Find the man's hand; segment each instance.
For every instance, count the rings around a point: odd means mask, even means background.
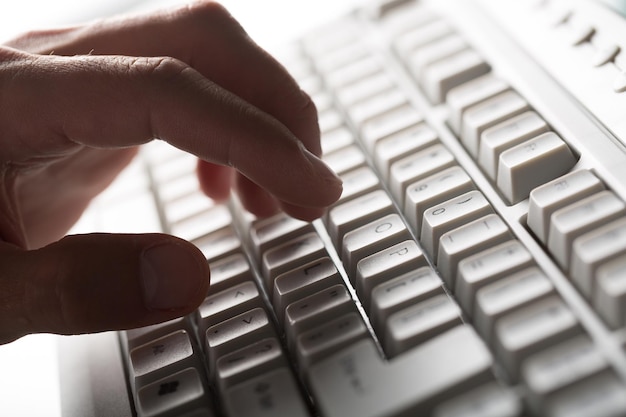
[[[0,241],[0,344],[33,332],[79,333],[142,326],[189,313],[202,301],[208,288],[209,268],[201,253],[188,242],[166,235],[92,235],[63,237],[94,196],[107,187],[136,153],[136,146],[158,138],[199,157],[198,176],[203,191],[213,198],[224,199],[234,185],[244,205],[255,214],[268,215],[280,210],[307,221],[317,217],[341,195],[341,182],[320,160],[319,132],[315,107],[281,66],[253,43],[225,10],[215,3],[201,2],[189,7],[148,16],[108,21],[60,31],[29,33],[0,49]]]

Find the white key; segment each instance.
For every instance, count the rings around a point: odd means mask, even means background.
[[[591,375],[607,369],[609,365],[606,359],[587,336],[581,336],[564,342],[545,350],[530,357],[523,363],[521,373],[523,381],[531,396],[531,400],[538,409],[548,395],[564,387]]]
[[[137,409],[138,417],[168,417],[179,416],[186,412],[190,412],[200,408],[212,409],[209,392],[204,387],[199,374],[195,368],[188,368],[172,375],[152,383],[140,389],[137,394]]]
[[[423,118],[419,111],[411,105],[407,104],[376,116],[364,122],[361,128],[361,137],[366,148],[371,154],[377,141],[387,136],[421,122]]]
[[[489,72],[491,68],[480,55],[473,50],[464,50],[438,61],[426,67],[424,72],[421,77],[423,87],[426,94],[432,103],[438,104],[443,102],[448,92],[453,88]]]
[[[380,188],[380,181],[372,169],[364,165],[363,167],[357,168],[339,176],[343,182],[343,192],[339,199],[335,204],[339,204],[376,190]]]
[[[355,287],[358,296],[365,308],[369,309],[371,291],[377,285],[410,271],[428,265],[427,261],[421,250],[413,240],[407,240],[390,247],[367,257],[358,262],[357,269]]]
[[[453,327],[462,324],[461,311],[457,304],[447,294],[440,294],[395,313],[387,319],[386,329],[383,339],[383,344],[385,352],[388,356],[393,357],[410,349]]]
[[[527,223],[529,227],[542,242],[546,243],[548,238],[551,216],[557,210],[582,199],[604,190],[604,185],[594,174],[587,170],[579,170],[560,177],[531,191],[529,203]]]
[[[607,262],[626,253],[626,219],[620,218],[582,236],[575,240],[572,250],[572,258],[570,266],[570,271],[572,279],[579,289],[585,296],[590,297],[594,293],[594,289],[596,285],[598,267]]]
[[[279,245],[300,236],[314,231],[313,226],[309,223],[296,219],[283,213],[258,221],[251,227],[250,234],[250,240],[257,260],[260,260],[262,255],[269,249]]]
[[[383,68],[379,58],[369,54],[360,58],[338,68],[326,74],[326,80],[329,86],[336,88],[348,85],[368,76],[380,72]]]
[[[194,333],[191,316],[184,316],[175,319],[153,325],[132,329],[125,331],[125,336],[126,346],[129,351],[136,347],[143,345],[159,338],[178,331],[183,330],[190,334]]]
[[[242,283],[246,281],[252,281],[254,278],[251,268],[245,256],[241,252],[228,257],[222,258],[209,264],[211,273],[210,280],[210,285],[208,294],[213,294]]]
[[[311,367],[308,380],[319,406],[321,415],[371,417],[397,415],[415,416],[428,415],[433,406],[443,398],[481,382],[491,380],[490,369],[493,361],[488,349],[469,326],[459,326],[388,362],[382,359],[372,341],[364,340]],[[420,375],[428,375],[428,378],[415,378]]]
[[[364,100],[376,94],[393,88],[395,83],[388,73],[384,71],[380,71],[341,88],[337,89],[336,94],[339,102],[344,107],[349,107],[354,104]]]
[[[509,118],[522,113],[529,109],[528,103],[518,94],[512,91],[505,91],[470,107],[466,109],[463,115],[461,137],[462,142],[466,148],[473,157],[477,157],[479,145],[480,136],[484,130],[501,122]]]
[[[351,297],[346,288],[343,284],[338,284],[299,300],[289,305],[285,312],[284,326],[288,345],[291,351],[295,346],[298,336],[304,332],[319,326],[338,316],[356,311],[356,307]]]
[[[514,117],[485,130],[480,137],[478,159],[481,167],[491,180],[495,181],[496,179],[500,153],[525,141],[548,131],[549,128],[546,122],[533,111],[530,111]]]
[[[501,318],[496,324],[494,333],[496,342],[495,347],[496,352],[512,380],[517,381],[519,374],[519,368],[523,360],[531,355],[580,333],[581,329],[576,318],[566,305],[556,295],[534,303]]]
[[[393,86],[361,101],[353,104],[347,108],[348,115],[355,125],[360,125],[369,119],[377,115],[391,110],[394,108],[399,107],[407,103],[408,101],[405,93],[395,86]]]
[[[384,331],[387,319],[390,315],[406,308],[418,302],[423,301],[435,295],[444,293],[441,280],[430,266],[425,266],[418,269],[411,271],[387,281],[375,287],[372,292],[370,305],[368,311],[371,323],[376,332],[380,334]]]
[[[194,196],[189,196],[187,202],[190,204],[189,209],[188,216],[181,213],[176,214],[175,216],[181,216],[179,221],[170,225],[170,233],[190,241],[201,237],[209,233],[228,226],[232,224],[232,216],[226,206],[220,205],[214,206],[215,203],[211,201],[203,194],[198,193]],[[173,222],[169,216],[168,221]],[[192,199],[197,201],[191,203]],[[185,210],[181,206],[181,210]]]
[[[626,387],[623,382],[616,377],[613,373],[605,372],[580,383],[567,388],[557,393],[548,400],[545,409],[545,415],[552,417],[585,417],[589,416],[600,417],[613,417],[626,415],[626,397],[624,394]]]
[[[395,212],[395,208],[391,200],[385,191],[378,190],[336,206],[332,208],[328,214],[327,228],[332,242],[337,249],[341,247],[344,235],[348,232],[380,218]]]
[[[280,342],[275,338],[267,338],[227,354],[219,358],[215,365],[215,372],[216,384],[222,393],[227,389],[237,384],[244,382],[262,374],[287,365],[287,360],[282,350]]]
[[[487,74],[452,89],[445,98],[450,111],[450,116],[449,123],[453,130],[459,135],[462,130],[462,121],[464,112],[470,107],[486,100],[511,88],[507,83],[491,74]]]
[[[437,268],[449,288],[453,291],[457,275],[458,264],[463,259],[489,248],[509,240],[512,236],[508,227],[498,215],[490,214],[459,227],[445,234],[440,238],[439,249],[437,259]]]
[[[431,255],[433,259],[437,259],[440,237],[445,233],[467,223],[489,214],[493,213],[493,209],[480,191],[472,191],[465,194],[461,195],[429,209],[424,213],[422,226],[420,236],[420,241],[424,250]]]
[[[200,249],[209,262],[217,260],[220,258],[229,256],[241,251],[242,247],[241,241],[232,226],[227,226],[196,239],[191,242]]]
[[[396,38],[394,42],[394,47],[400,57],[405,57],[412,51],[442,38],[453,33],[453,29],[448,22],[442,19],[437,19],[420,25],[416,24],[415,28],[403,33]]]
[[[334,108],[330,108],[322,112],[319,112],[318,117],[318,122],[320,129],[321,134],[337,129],[343,125],[343,116]]]
[[[350,130],[346,126],[341,126],[336,129],[325,132],[321,135],[321,139],[320,139],[322,150],[323,155],[326,155],[350,145],[354,144],[354,136]]]
[[[445,402],[435,408],[433,417],[517,417],[521,414],[522,408],[522,404],[520,399],[513,389],[506,388],[494,382],[479,387]]]
[[[350,171],[355,170],[366,165],[366,160],[365,156],[358,146],[354,145],[349,145],[349,146],[336,150],[323,156],[324,162],[338,175],[342,175]]]
[[[200,364],[195,355],[194,349],[189,335],[185,330],[180,330],[167,335],[135,348],[129,353],[131,377],[134,379],[136,389],[155,381],[184,368],[199,366]]]
[[[309,417],[308,408],[302,396],[299,386],[289,368],[282,367],[276,370],[241,383],[227,390],[222,397],[222,402],[227,415],[233,417],[271,417],[278,416],[301,417]]]
[[[569,267],[572,244],[576,238],[626,214],[626,205],[610,191],[603,191],[557,211],[552,215],[548,243],[549,250],[565,270]]]
[[[224,321],[208,328],[205,334],[205,353],[211,378],[215,372],[215,366],[217,359],[224,355],[266,338],[271,338],[276,336],[273,326],[267,314],[263,308],[256,308]]]
[[[478,290],[476,298],[476,303],[474,313],[474,322],[477,329],[486,340],[491,340],[494,325],[499,318],[512,311],[529,304],[540,298],[550,295],[554,292],[553,286],[544,274],[537,267],[533,267],[503,278]]]
[[[425,123],[420,123],[382,139],[376,143],[374,155],[376,166],[384,179],[388,181],[390,169],[392,164],[402,158],[436,144],[437,138],[437,133]]]
[[[464,259],[459,264],[455,288],[455,295],[460,305],[468,315],[473,316],[475,295],[477,291],[484,286],[497,281],[506,276],[510,275],[534,265],[533,257],[519,241],[509,241]]]
[[[528,197],[532,189],[556,178],[566,173],[576,164],[577,160],[566,143],[554,133],[549,132],[518,145],[502,153],[499,160],[497,179],[497,185],[501,192],[511,204],[517,203]]]
[[[273,281],[277,276],[281,274],[311,261],[327,256],[327,252],[323,243],[317,233],[313,232],[291,240],[269,250],[264,254],[262,263],[264,281],[267,289],[273,288]]]
[[[454,165],[455,161],[454,157],[442,144],[437,144],[399,160],[391,165],[389,178],[390,184],[390,190],[394,198],[402,208],[404,205],[404,200],[406,189],[409,185],[413,183]]]
[[[424,75],[427,68],[437,62],[469,48],[466,40],[461,36],[457,34],[451,34],[423,46],[411,52],[407,60],[407,65],[411,73],[420,84],[425,85]]]
[[[328,322],[303,333],[297,338],[297,358],[300,369],[304,372],[313,364],[330,355],[352,344],[361,339],[370,337],[366,327],[361,317],[358,313],[354,312],[333,319]]]
[[[409,223],[418,236],[421,231],[421,227],[423,215],[426,210],[434,206],[475,189],[473,182],[464,170],[458,166],[453,166],[442,171],[409,185],[406,189],[404,207],[404,213]]]
[[[622,257],[612,261],[599,268],[597,274],[597,286],[594,294],[593,303],[594,307],[612,328],[617,328],[626,326],[626,258]]]
[[[326,257],[313,261],[298,268],[285,273],[278,276],[274,282],[274,289],[272,299],[272,303],[274,307],[279,324],[283,326],[285,310],[290,304],[327,288],[343,283],[343,280],[331,259]]]
[[[197,217],[202,218],[212,219],[212,217],[202,215],[216,205],[215,202],[199,191],[193,193],[168,203],[163,207],[168,223],[172,224],[172,233],[190,240],[199,236],[194,226],[202,224],[202,220],[194,221]],[[193,223],[192,227],[187,223]],[[190,232],[196,234],[190,236]]]
[[[392,214],[365,225],[348,233],[344,236],[342,254],[342,261],[350,279],[354,283],[356,275],[357,265],[360,260],[395,244],[411,239],[409,232],[402,220],[397,214]]]
[[[199,190],[199,185],[197,175],[185,175],[180,177],[158,185],[157,191],[159,200],[163,203],[166,204],[194,193]]]

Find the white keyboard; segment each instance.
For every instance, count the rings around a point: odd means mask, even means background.
[[[154,194],[154,202],[132,191],[145,213],[139,220],[194,242],[207,257],[212,272],[210,292],[193,315],[158,325],[119,333],[133,411],[140,417],[261,416],[391,417],[396,416],[626,416],[626,161],[623,111],[626,95],[618,88],[626,53],[610,54],[626,24],[601,4],[579,1],[394,1],[358,11],[305,36],[277,55],[317,103],[325,161],[344,179],[344,194],[323,218],[310,224],[281,215],[260,220],[243,211],[234,197],[228,205],[216,205],[197,191],[193,159],[160,143],[146,148],[135,174],[148,176],[140,186]],[[622,103],[622,107],[600,105],[597,96],[608,96],[604,103]],[[587,101],[590,86],[596,94]]]

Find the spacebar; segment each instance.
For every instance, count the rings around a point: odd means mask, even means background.
[[[366,339],[310,368],[309,381],[314,399],[324,417],[387,417],[427,415],[435,404],[450,396],[493,378],[490,370],[493,360],[489,351],[471,327],[463,324],[389,361],[382,359],[373,342]]]

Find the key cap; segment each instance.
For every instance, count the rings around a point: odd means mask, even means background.
[[[192,241],[192,243],[200,249],[209,262],[215,261],[223,257],[229,256],[242,251],[241,242],[232,226],[228,226],[210,233]]]
[[[331,355],[363,338],[369,338],[369,334],[366,327],[361,318],[356,312],[352,312],[339,317],[303,333],[297,339],[297,346],[296,350],[299,367],[303,373],[307,371],[310,366],[324,358]]]
[[[221,206],[215,206],[214,202],[201,192],[198,191],[182,198],[173,201],[164,206],[164,210],[167,221],[171,228],[171,233],[189,240],[195,239],[210,230],[204,229],[207,223],[215,220],[215,214],[214,210],[221,211],[225,208]],[[229,223],[225,219],[225,223],[219,225],[222,227]],[[201,227],[202,233],[198,234],[197,229]]]
[[[342,244],[344,235],[348,232],[380,218],[395,212],[395,208],[391,200],[385,191],[378,190],[336,206],[332,208],[328,214],[327,229],[332,242],[335,248],[340,248]]]
[[[253,225],[250,230],[250,240],[256,259],[260,260],[262,255],[269,249],[308,233],[314,232],[313,226],[309,223],[296,219],[282,213],[269,218],[260,220]]]
[[[272,417],[277,416],[306,417],[310,416],[294,376],[288,368],[283,367],[237,385],[229,389],[224,393],[222,402],[227,415],[233,417]]]
[[[378,93],[394,88],[395,84],[393,80],[386,71],[380,71],[359,80],[341,88],[337,89],[336,94],[339,102],[344,107],[349,107],[370,97]]]
[[[519,241],[512,240],[481,252],[462,260],[459,264],[455,288],[455,296],[465,313],[473,317],[475,294],[480,288],[534,265],[533,257]]]
[[[251,379],[257,376],[271,371],[287,365],[287,361],[283,352],[279,341],[275,338],[269,338],[261,340],[223,356],[218,359],[215,365],[215,370],[216,384],[219,388],[220,392],[224,393],[228,388]]]
[[[367,98],[351,105],[347,109],[348,115],[355,125],[360,125],[371,118],[391,110],[394,108],[399,107],[408,103],[406,95],[398,87],[394,85]]]
[[[364,166],[345,173],[346,174],[339,175],[343,182],[343,192],[335,205],[337,205],[376,190],[380,189],[380,181],[372,169],[366,166]]]
[[[390,357],[394,357],[410,349],[455,326],[462,324],[461,311],[457,304],[447,294],[440,294],[393,314],[388,318],[383,340],[384,352]]]
[[[376,143],[374,155],[376,166],[384,179],[388,182],[390,169],[393,163],[403,158],[436,144],[437,138],[436,132],[429,127],[426,123],[420,123],[384,138],[380,140]]]
[[[461,137],[462,143],[471,155],[476,158],[478,154],[479,142],[482,132],[488,128],[519,114],[529,110],[528,103],[518,94],[512,91],[505,91],[481,102],[466,109],[463,115]]]
[[[550,219],[553,213],[559,209],[590,196],[605,189],[604,184],[593,174],[587,170],[579,170],[565,175],[539,187],[531,191],[529,203],[527,223],[529,227],[540,240],[545,243],[547,242],[550,225]]]
[[[537,267],[531,267],[510,276],[504,277],[499,280],[480,289],[477,293],[474,314],[474,322],[477,330],[486,340],[491,341],[494,325],[499,318],[512,311],[529,304],[540,298],[553,294],[554,290],[553,286],[544,274]]]
[[[370,53],[364,56],[335,69],[327,73],[325,78],[328,85],[334,88],[337,88],[348,85],[366,77],[367,77],[384,70],[379,58]]]
[[[433,406],[442,399],[466,390],[479,383],[491,380],[490,369],[493,360],[487,348],[469,326],[459,326],[388,362],[383,361],[372,341],[364,340],[337,354],[330,357],[311,367],[308,379],[322,415],[341,416],[379,417],[394,415],[428,415]],[[430,375],[426,378],[416,378],[416,375]]]
[[[626,253],[626,219],[620,218],[582,236],[574,241],[571,264],[570,268],[572,280],[583,294],[588,297],[592,296],[596,284],[598,267],[607,262]]]
[[[402,208],[404,205],[404,200],[406,189],[408,185],[427,177],[452,166],[456,163],[454,157],[442,144],[435,145],[403,158],[391,165],[389,178],[390,180],[389,188],[394,198]]]
[[[517,381],[519,374],[519,368],[523,360],[529,356],[557,343],[579,334],[581,330],[576,318],[566,305],[557,296],[553,296],[539,301],[501,318],[495,325],[495,350],[512,381]]]
[[[435,408],[433,417],[519,417],[522,411],[522,404],[520,399],[513,389],[506,388],[494,382],[479,387],[452,399],[444,402]]]
[[[214,294],[247,281],[252,281],[254,278],[248,262],[243,253],[238,253],[230,256],[210,263],[210,268],[211,272],[210,283],[208,294]]]
[[[428,209],[460,195],[471,191],[475,189],[473,182],[464,170],[458,166],[453,166],[449,168],[411,184],[407,187],[405,195],[404,213],[410,225],[418,235],[421,231],[422,220],[424,212]]]
[[[528,111],[498,124],[484,131],[480,138],[478,159],[481,167],[491,180],[495,181],[496,179],[500,153],[508,149],[524,142],[549,130],[547,123],[533,111]]]
[[[333,152],[346,147],[354,143],[354,136],[350,130],[346,126],[342,126],[332,130],[323,133],[320,140],[322,148],[322,152],[324,156],[325,156]]]
[[[358,262],[357,267],[355,287],[358,296],[365,309],[368,310],[370,302],[370,295],[373,288],[377,285],[405,273],[419,268],[428,264],[421,250],[413,240],[408,240],[392,246],[365,258]]]
[[[366,158],[362,151],[355,145],[351,145],[325,155],[322,158],[327,165],[338,175],[342,175],[349,172],[366,166]]]
[[[424,87],[425,81],[424,76],[428,67],[444,59],[469,48],[469,46],[466,41],[462,36],[455,34],[451,34],[423,46],[411,52],[407,59],[407,67],[416,80]]]
[[[136,347],[140,346],[172,333],[183,330],[190,334],[194,333],[191,316],[185,316],[153,325],[132,329],[125,331],[125,339],[127,350],[130,351]]]
[[[493,212],[491,205],[479,191],[471,191],[427,210],[424,214],[420,237],[420,241],[424,250],[434,259],[437,259],[439,243],[440,237],[447,232],[467,223],[489,214]]]
[[[334,286],[338,284],[343,284],[343,280],[333,262],[327,257],[310,262],[300,267],[280,275],[275,279],[272,301],[279,324],[283,326],[285,310],[290,304],[320,291]]]
[[[610,191],[603,191],[557,211],[552,215],[547,247],[563,269],[567,270],[569,266],[572,245],[576,238],[614,220],[626,215],[626,205]]]
[[[388,317],[392,314],[433,296],[439,294],[443,294],[442,282],[433,269],[429,266],[425,266],[418,269],[407,272],[383,283],[375,287],[372,292],[370,306],[367,308],[372,326],[378,334],[382,334],[385,328],[385,324]]]
[[[281,274],[311,261],[327,256],[327,253],[323,243],[315,231],[291,240],[271,249],[267,251],[263,257],[263,272],[264,282],[267,289],[273,288],[273,282],[276,277]]]
[[[412,239],[405,225],[397,214],[392,214],[365,225],[348,233],[344,236],[342,254],[342,261],[351,281],[354,286],[356,275],[357,265],[360,260],[384,249],[406,240]]]
[[[598,311],[611,328],[617,328],[626,326],[626,260],[623,256],[604,265],[598,269],[597,276],[597,287],[594,294],[593,303],[594,308]]]
[[[439,104],[443,102],[448,92],[453,88],[489,72],[491,68],[478,53],[473,50],[464,50],[438,61],[426,67],[421,79],[424,90],[431,103],[435,104]]]
[[[540,409],[542,405],[550,394],[566,386],[607,369],[609,365],[607,361],[587,336],[580,336],[556,345],[530,357],[523,363],[521,373],[522,379],[530,394],[530,398],[536,409]]]
[[[196,410],[198,408],[205,408],[212,411],[212,402],[210,399],[210,395],[203,385],[198,371],[194,368],[188,368],[172,375],[152,383],[140,389],[137,394],[137,412],[139,417],[171,417]]]
[[[372,153],[376,142],[385,137],[400,131],[418,123],[424,119],[417,109],[411,105],[407,104],[393,109],[385,113],[376,116],[364,122],[360,129],[363,142],[368,152]]]
[[[531,190],[566,173],[576,164],[577,160],[565,142],[554,133],[550,132],[529,140],[502,153],[499,161],[497,179],[497,186],[510,204],[515,204],[528,197]]]
[[[394,42],[394,47],[399,57],[402,58],[406,57],[410,52],[442,38],[453,33],[453,29],[448,22],[442,19],[436,19],[422,25],[417,25],[412,29],[399,35]]]
[[[446,97],[446,101],[450,111],[449,123],[454,132],[458,134],[462,133],[462,122],[465,111],[472,106],[478,104],[499,94],[506,91],[510,88],[507,83],[490,73],[477,78],[450,90]]]
[[[440,239],[437,261],[437,268],[449,288],[454,291],[454,285],[456,280],[458,265],[461,260],[491,247],[509,240],[512,236],[508,227],[498,215],[490,214],[459,227],[443,235]]]

